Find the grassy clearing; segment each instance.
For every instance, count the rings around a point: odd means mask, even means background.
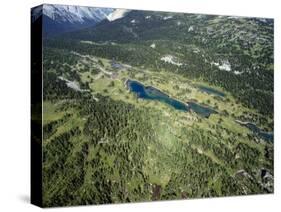
[[[66,111],[57,111],[59,103],[59,102],[55,104],[48,101],[44,101],[43,104],[43,125],[47,124],[53,121],[61,119],[66,113],[64,112]]]

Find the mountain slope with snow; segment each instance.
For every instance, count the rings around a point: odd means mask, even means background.
[[[70,31],[76,30],[95,25],[103,20],[107,19],[107,17],[115,11],[115,9],[109,8],[82,7],[80,6],[58,5],[47,4],[43,4],[43,5],[33,8],[31,12],[32,14],[32,21],[36,20],[42,16],[43,18],[43,31],[45,36],[50,36],[65,32]]]
[[[108,15],[107,18],[109,21],[113,21],[124,17],[130,10],[126,9],[116,9],[116,10]]]
[[[114,11],[114,9],[108,8],[104,8],[84,7],[77,6],[59,5],[43,5],[43,14],[56,21],[63,22],[78,23],[82,23],[88,21],[86,20],[91,20],[95,22],[98,22],[104,19],[110,14]]]

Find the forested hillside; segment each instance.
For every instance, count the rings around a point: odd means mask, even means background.
[[[267,19],[169,13],[145,11],[131,11],[125,17],[112,21],[104,20],[94,27],[64,34],[44,40],[43,87],[43,200],[44,206],[115,203],[142,201],[226,196],[270,193],[274,192],[273,144],[273,20]],[[147,88],[153,88],[169,97],[187,105],[197,105],[197,110],[179,111],[167,103],[151,99],[144,99],[130,89],[127,83],[129,79],[142,83]],[[203,107],[210,108],[215,112],[206,117],[199,114]]]

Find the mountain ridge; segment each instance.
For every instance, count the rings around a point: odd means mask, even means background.
[[[107,19],[108,15],[112,14],[116,9],[108,8],[85,7],[75,6],[62,5],[50,4],[43,4],[37,7],[31,9],[32,22],[36,21],[39,17],[43,16],[43,22],[46,22],[46,24],[43,24],[43,34],[46,36],[51,36],[75,30],[83,29],[83,28],[91,26],[95,26],[95,25],[103,20]]]

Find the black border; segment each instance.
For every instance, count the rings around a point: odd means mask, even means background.
[[[44,7],[41,5],[37,7],[31,8],[31,203],[40,207],[43,205],[42,200],[42,14],[36,20],[32,20],[32,12],[34,8]]]

